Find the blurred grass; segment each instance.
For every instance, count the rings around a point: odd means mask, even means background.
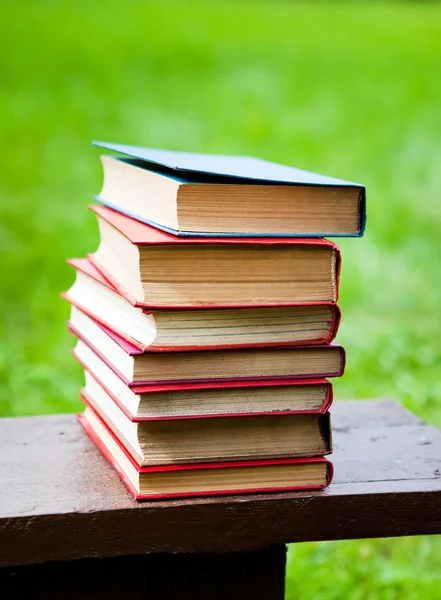
[[[434,3],[320,3],[302,4],[263,2],[78,2],[10,2],[2,7],[0,119],[1,153],[0,209],[1,297],[0,326],[3,338],[0,350],[0,415],[22,415],[77,410],[81,372],[69,355],[72,342],[63,325],[69,310],[57,296],[74,278],[64,259],[95,249],[98,231],[86,205],[102,183],[97,151],[89,146],[93,138],[174,149],[220,153],[249,154],[364,183],[368,186],[368,232],[362,240],[342,240],[343,264],[340,301],[344,317],[339,340],[348,349],[347,375],[335,385],[338,397],[394,397],[430,422],[441,425],[440,396],[441,321],[440,246],[441,144],[441,5]],[[441,545],[439,539],[410,539],[311,544],[291,546],[287,598],[333,599],[346,596],[352,599],[440,598]]]

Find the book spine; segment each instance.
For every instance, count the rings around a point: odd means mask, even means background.
[[[319,427],[322,438],[326,446],[326,450],[325,450],[324,454],[328,454],[332,453],[332,438],[330,416],[329,412],[326,412],[319,417]]]
[[[365,231],[367,218],[366,203],[366,189],[362,186],[359,193],[359,215],[360,231],[358,237],[363,236]]]
[[[330,408],[333,402],[333,387],[332,383],[327,381],[327,392],[325,401],[321,409],[322,414],[325,414]]]

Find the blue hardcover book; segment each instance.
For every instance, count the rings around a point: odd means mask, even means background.
[[[363,235],[366,219],[366,193],[363,185],[317,174],[291,167],[255,158],[202,154],[154,149],[95,141],[94,144],[125,156],[121,157],[108,155],[101,157],[104,170],[104,184],[97,200],[119,212],[180,237],[259,237],[358,237]]]

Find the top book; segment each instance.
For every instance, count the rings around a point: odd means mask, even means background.
[[[95,141],[94,145],[125,155],[125,157],[103,156],[104,182],[102,190],[96,199],[106,205],[133,218],[178,236],[187,237],[217,236],[222,237],[298,237],[357,237],[363,235],[365,224],[365,186],[250,157],[223,156],[161,150]]]

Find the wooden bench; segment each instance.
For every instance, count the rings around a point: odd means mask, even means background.
[[[333,409],[335,479],[329,490],[318,492],[290,493],[144,503],[140,505],[133,501],[115,474],[71,415],[0,420],[0,589],[3,598],[22,598],[31,585],[32,593],[27,598],[60,598],[201,599],[282,599],[284,594],[285,543],[294,542],[441,533],[441,431],[422,423],[414,416],[392,402],[336,402]]]

